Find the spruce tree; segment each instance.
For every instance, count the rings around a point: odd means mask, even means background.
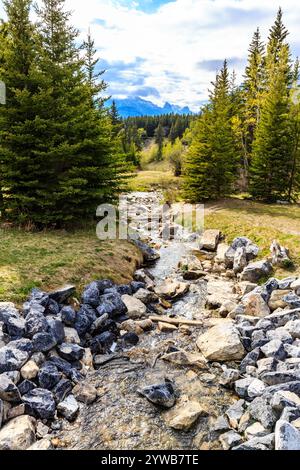
[[[223,68],[217,75],[216,80],[213,85],[213,90],[210,95],[210,103],[204,110],[193,132],[192,142],[186,158],[185,166],[184,189],[185,195],[191,202],[196,202],[201,200],[219,198],[228,194],[232,191],[234,179],[237,172],[238,163],[232,127],[232,102],[230,92],[230,82],[227,62],[225,61]]]
[[[288,33],[282,21],[282,13],[280,8],[276,20],[275,25],[271,28],[267,50],[266,63],[266,89],[263,96],[261,107],[261,116],[254,140],[251,173],[250,192],[256,198],[268,201],[273,201],[279,199],[288,199],[288,187],[292,166],[292,159],[293,137],[290,115],[291,104],[290,99],[290,92],[293,75],[291,66],[289,45],[285,41]]]
[[[159,124],[155,131],[155,143],[156,143],[158,147],[157,154],[157,158],[156,156],[157,161],[158,161],[162,160],[163,156],[163,150],[164,134],[164,130],[160,121]]]

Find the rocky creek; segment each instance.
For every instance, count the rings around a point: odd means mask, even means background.
[[[241,450],[292,449],[300,447],[299,419],[300,415],[300,280],[292,277],[279,281],[271,276],[273,263],[280,262],[280,252],[287,256],[287,251],[277,247],[277,258],[269,259],[255,261],[260,248],[243,236],[236,239],[228,246],[218,230],[207,230],[200,236],[186,231],[173,220],[168,228],[171,236],[163,240],[164,223],[158,215],[156,224],[149,226],[149,212],[161,203],[161,195],[157,193],[133,193],[128,196],[134,232],[140,235],[134,241],[143,253],[145,265],[136,270],[134,282],[118,287],[108,280],[94,281],[85,288],[80,302],[73,298],[74,290],[72,286],[50,293],[34,290],[20,312],[11,303],[0,303],[0,449],[187,449],[203,450],[234,449]],[[181,230],[180,240],[173,236]]]

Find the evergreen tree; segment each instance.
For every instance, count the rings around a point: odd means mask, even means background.
[[[164,130],[160,121],[159,124],[155,131],[155,143],[156,143],[158,147],[157,156],[157,161],[158,161],[162,160],[163,156],[163,150],[164,134]]]
[[[290,115],[290,92],[293,75],[290,59],[290,52],[289,47],[285,40],[288,33],[282,22],[282,13],[280,8],[274,25],[271,29],[267,50],[266,65],[266,87],[261,106],[261,116],[253,146],[253,154],[251,172],[250,192],[256,198],[268,201],[288,198],[288,187],[292,166],[292,159],[293,137]]]
[[[233,188],[234,177],[237,171],[237,159],[232,128],[232,102],[230,92],[230,83],[227,62],[225,61],[223,68],[217,75],[210,97],[210,103],[204,110],[195,128],[191,145],[187,155],[185,166],[185,181],[184,188],[186,197],[193,202],[211,198],[217,198],[222,197],[231,192]]]
[[[105,72],[105,70],[101,70],[97,72],[99,62],[99,58],[96,57],[97,51],[95,48],[95,42],[93,40],[89,29],[87,38],[83,44],[83,48],[85,51],[84,64],[87,81],[91,91],[91,98],[94,104],[97,105],[102,106],[106,100],[99,94],[103,92],[107,89],[107,85],[103,79],[100,79]]]

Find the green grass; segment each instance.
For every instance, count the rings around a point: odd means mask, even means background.
[[[118,283],[129,282],[136,267],[141,260],[141,255],[135,247],[125,241],[101,241],[96,237],[95,230],[90,229],[70,233],[63,231],[27,232],[15,229],[0,229],[1,250],[0,255],[0,301],[13,301],[20,304],[25,298],[33,287],[39,287],[48,291],[56,288],[66,283],[75,283],[79,295],[84,285],[95,279],[108,278]]]
[[[137,172],[135,177],[132,178],[129,183],[129,191],[153,191],[155,190],[162,191],[166,200],[172,202],[180,200],[180,194],[182,179],[173,175],[172,171],[167,169],[163,171],[154,169],[156,170],[146,170]]]

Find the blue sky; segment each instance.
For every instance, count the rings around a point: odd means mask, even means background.
[[[289,28],[293,55],[300,54],[300,37],[299,33],[300,15],[300,0],[105,0],[66,0],[67,8],[73,11],[73,21],[84,39],[90,27],[101,60],[100,66],[107,70],[105,77],[109,84],[109,93],[116,97],[140,96],[161,105],[166,101],[184,106],[189,105],[195,112],[208,95],[208,90],[217,70],[226,57],[241,81],[247,56],[247,50],[255,28],[260,25],[264,40],[268,35],[268,31],[274,20],[278,7],[283,6],[285,24]]]

